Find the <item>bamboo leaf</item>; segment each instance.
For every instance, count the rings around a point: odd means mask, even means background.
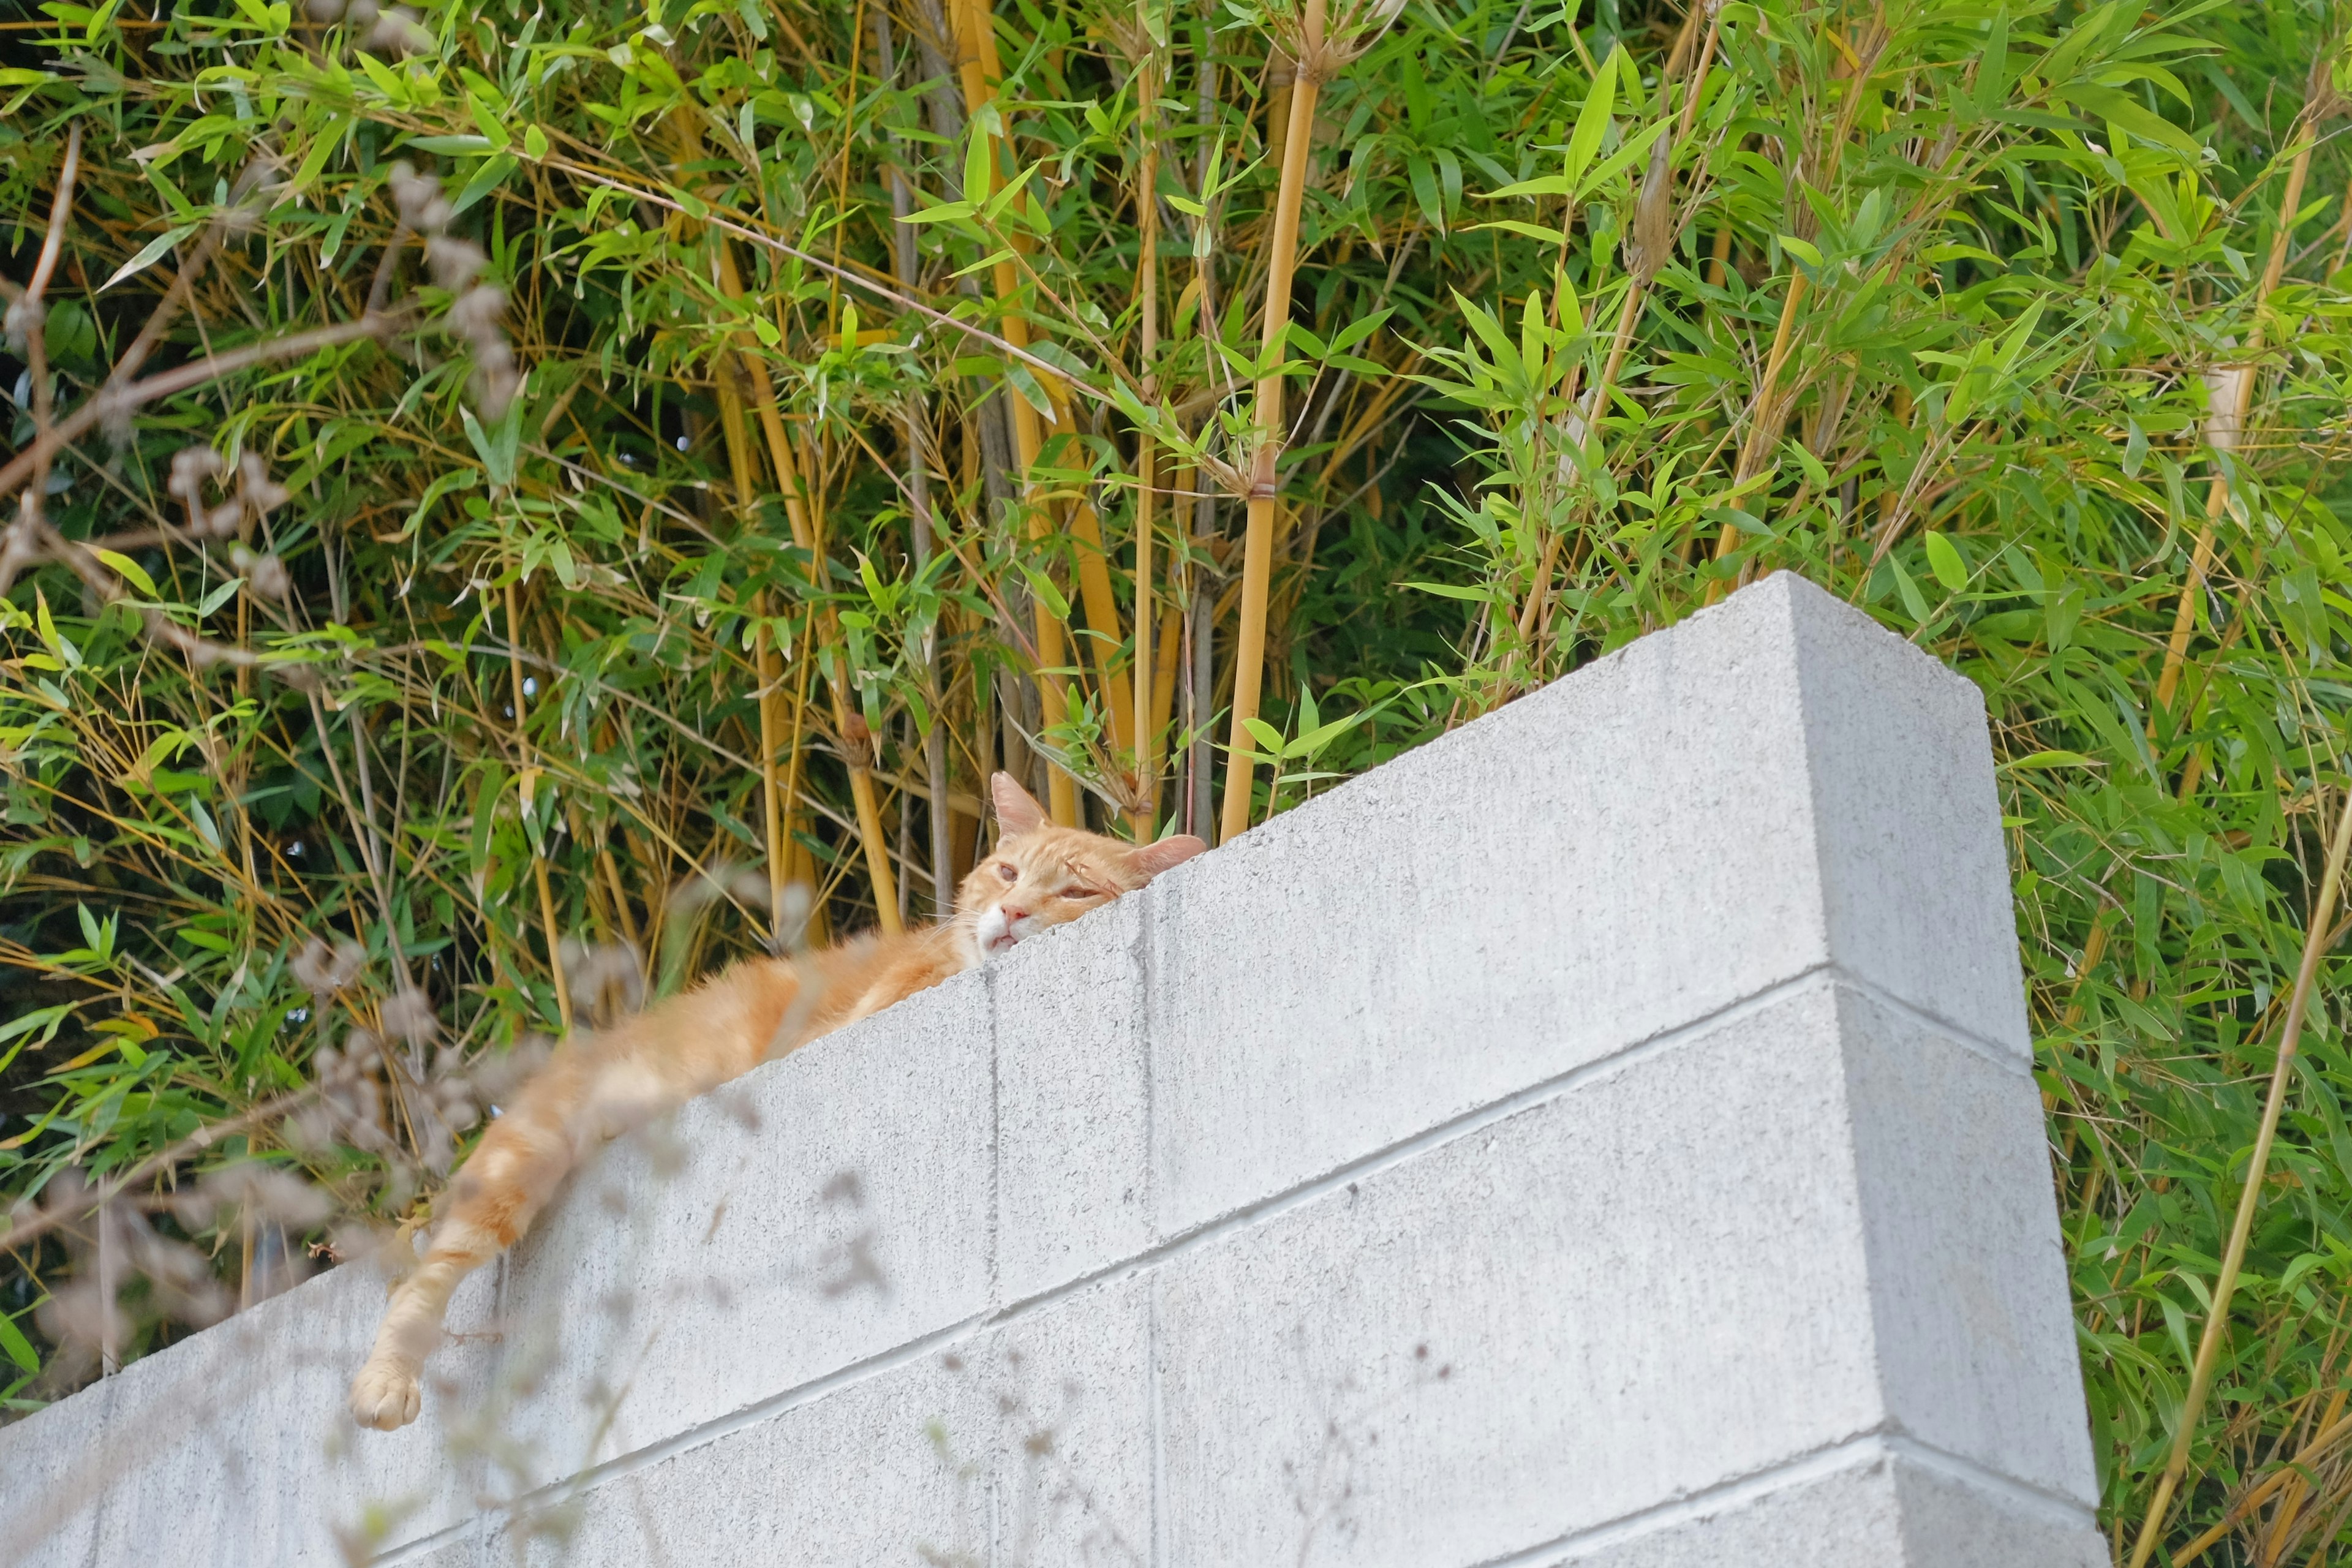
[[[147,268],[196,230],[197,225],[188,224],[176,226],[150,241],[105,280],[99,289],[101,293]]]
[[[1580,185],[1607,129],[1613,109],[1617,79],[1622,50],[1622,45],[1610,52],[1596,70],[1567,145],[1564,160],[1564,174],[1572,188]]]
[[[1966,589],[1969,574],[1966,564],[1958,549],[1946,535],[1929,530],[1924,536],[1926,552],[1936,577],[1948,592],[1957,595]]]

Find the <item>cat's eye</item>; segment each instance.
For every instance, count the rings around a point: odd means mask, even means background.
[[[1074,887],[1063,890],[1060,896],[1067,900],[1078,900],[1100,898],[1108,896],[1097,889],[1080,887]]]
[[[997,867],[998,873],[1005,882],[1012,883],[1018,880],[1019,873],[1016,868],[1010,864],[1000,862]]]

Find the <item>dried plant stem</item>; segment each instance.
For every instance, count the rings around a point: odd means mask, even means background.
[[[1277,494],[1277,463],[1285,440],[1282,372],[1307,165],[1320,82],[1313,70],[1300,69],[1291,89],[1267,280],[1261,358],[1264,373],[1256,384],[1254,418],[1257,441],[1250,474],[1226,785],[1218,841],[1228,841],[1247,828],[1251,814],[1254,741],[1247,723],[1257,717],[1264,673],[1265,626]],[[1304,36],[1320,39],[1325,26],[1325,0],[1307,0]]]
[[[2229,1320],[2230,1308],[2267,1173],[2267,1166],[2321,961],[2326,953],[2347,852],[2352,847],[2352,794],[2342,806],[2319,890],[2309,921],[2293,994],[2285,1018],[2264,1109],[2231,1232],[2167,1464],[2130,1561],[2130,1568],[2145,1568],[2157,1545],[2173,1499],[2186,1471],[2196,1427],[2210,1390]]]
[[[2263,1560],[2274,1563],[2285,1562],[2293,1531],[2310,1494],[2309,1466],[2314,1457],[2313,1445],[2306,1443],[2298,1454],[2295,1461],[2282,1472],[2290,1479],[2273,1519]],[[2331,1429],[2340,1415],[2349,1390],[2339,1384],[2332,1394],[2318,1425],[2323,1435]]]
[[[1630,278],[1614,330],[1612,351],[1600,377],[1580,403],[1581,426],[1588,431],[1597,427],[1629,350],[1632,336],[1646,290],[1646,279],[1638,273]],[[1548,528],[1528,596],[1517,624],[1522,644],[1534,637],[1538,616],[1547,599],[1566,530]]]
[[[44,295],[61,252],[63,238],[70,216],[80,156],[82,128],[79,120],[72,126],[64,153],[43,245],[26,289],[6,313],[12,337],[21,335],[30,383],[35,435],[46,435],[53,426],[54,415],[46,355]],[[22,499],[22,531],[29,534],[41,523],[40,510],[46,494],[49,457],[37,455],[30,480]]]
[[[1129,674],[1113,662],[1124,640],[1101,525],[1093,505],[1081,495],[1070,502],[1067,532],[1074,544],[1081,608],[1085,615],[1113,749],[1121,752],[1132,752],[1136,742],[1131,731],[1133,710],[1129,699]],[[1060,384],[1046,387],[1057,431],[1073,431],[1076,427]]]
[[[1772,343],[1751,403],[1748,427],[1735,465],[1731,494],[1737,498],[1762,468],[1778,437],[1784,405],[1777,386],[1788,356],[1795,317],[1810,285],[1806,273],[1793,269]],[[1734,523],[1726,522],[1718,538],[1714,557],[1720,563],[1737,549],[1739,531]],[[1720,579],[1709,588],[1709,602],[1721,595],[1724,586]]]
[[[1138,842],[1149,842],[1154,835],[1159,791],[1158,726],[1154,719],[1155,689],[1153,655],[1154,605],[1152,583],[1152,531],[1155,522],[1153,503],[1158,465],[1153,438],[1146,434],[1139,438],[1135,574],[1135,644],[1132,689],[1135,707],[1133,729],[1136,737],[1135,805],[1129,815],[1131,837]]]
[[[195,388],[249,367],[278,361],[305,358],[320,350],[362,338],[391,336],[412,319],[413,312],[403,304],[351,321],[267,340],[203,358],[119,387],[100,389],[0,468],[0,496],[12,492],[29,479],[37,466],[43,465],[110,414],[127,416],[136,407]]]
[[[2295,217],[2317,140],[2307,109],[2280,207],[2280,218],[2256,295],[2243,360],[2231,380],[2232,404],[2224,425],[2215,424],[2216,469],[2209,484],[2203,523],[2194,547],[2189,573],[2181,589],[2155,694],[2155,708],[2169,710],[2184,667],[2188,644],[2194,628],[2196,601],[2216,553],[2220,521],[2229,510],[2232,491],[2228,456],[2240,441],[2252,400],[2257,359],[2263,345],[2262,310],[2283,276]]]
[[[943,921],[952,914],[955,899],[944,689],[937,625],[926,636],[923,655],[933,710],[921,738],[925,777],[929,791],[930,876],[934,917]],[[914,554],[919,573],[929,565],[933,554],[934,518],[917,415],[907,416],[907,458],[911,502]]]

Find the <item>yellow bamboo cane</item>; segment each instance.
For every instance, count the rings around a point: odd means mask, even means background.
[[[836,727],[848,769],[862,849],[876,900],[878,923],[886,934],[897,935],[903,929],[898,916],[896,880],[872,777],[869,742],[852,729],[840,658],[837,618],[829,607],[817,616],[814,640],[820,661],[832,663],[826,679]],[[796,458],[763,363],[746,349],[740,360],[752,385],[754,404],[782,496],[794,544],[808,553],[813,563],[821,561],[821,544]],[[720,289],[731,299],[742,299],[744,289],[731,254],[722,240],[718,246]],[[772,851],[772,893],[781,912],[782,893],[773,881],[778,857]],[[773,700],[767,681],[762,680],[763,701]]]
[[[1277,461],[1285,442],[1282,370],[1307,157],[1320,80],[1312,58],[1300,62],[1291,91],[1276,211],[1262,341],[1262,374],[1255,389],[1256,445],[1250,473],[1226,789],[1218,834],[1223,843],[1248,828],[1251,813],[1253,738],[1247,724],[1257,717],[1264,669],[1265,625],[1277,490]],[[1325,26],[1325,0],[1307,0],[1304,36],[1320,41]]]

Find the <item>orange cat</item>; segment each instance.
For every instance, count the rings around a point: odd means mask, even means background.
[[[1039,931],[1074,920],[1202,850],[1201,839],[1179,835],[1143,847],[1049,824],[1040,805],[1005,773],[992,781],[1002,841],[960,886],[956,915],[946,923],[888,939],[866,935],[799,960],[764,959],[741,963],[713,981],[604,1031],[569,1038],[491,1125],[455,1182],[421,1266],[394,1291],[369,1359],[352,1383],[348,1405],[361,1426],[392,1430],[418,1415],[422,1363],[439,1340],[446,1303],[460,1279],[522,1236],[567,1173],[606,1140],[767,1061],[988,960]],[[803,975],[819,980],[814,996],[801,997]]]

